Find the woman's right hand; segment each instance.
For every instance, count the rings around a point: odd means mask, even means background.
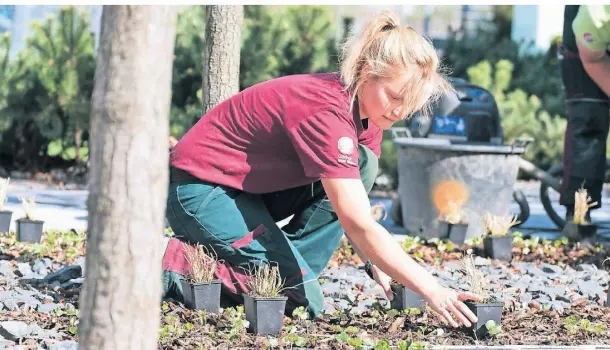
[[[474,314],[463,302],[467,300],[480,301],[481,298],[476,294],[469,292],[460,292],[438,285],[424,296],[433,310],[442,316],[445,321],[453,327],[457,327],[461,325],[468,327],[470,327],[472,323],[477,322],[477,318]]]

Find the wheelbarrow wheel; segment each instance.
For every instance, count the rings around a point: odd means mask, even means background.
[[[517,216],[518,224],[514,225],[518,227],[527,221],[530,215],[530,210],[529,205],[526,198],[524,194],[521,190],[513,190],[513,198],[519,206],[520,212]]]
[[[550,186],[544,182],[541,182],[540,191],[540,198],[544,209],[549,217],[558,228],[562,229],[565,225],[565,219],[560,216],[555,210],[550,199],[549,194],[549,190]],[[561,178],[563,174],[563,164],[554,164],[547,172],[550,176]]]

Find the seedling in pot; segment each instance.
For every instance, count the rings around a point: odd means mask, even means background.
[[[393,294],[393,298],[390,303],[391,308],[395,310],[402,311],[406,309],[418,309],[422,312],[424,312],[427,304],[425,298],[421,295],[407,287],[401,284],[394,280],[391,280],[391,289]]]
[[[597,230],[597,225],[590,222],[586,219],[586,215],[590,208],[598,204],[595,202],[591,202],[591,198],[588,194],[586,189],[582,188],[575,193],[574,218],[566,223],[562,233],[569,239],[579,241],[583,239],[590,239],[595,237]]]
[[[469,309],[477,316],[477,322],[470,327],[466,328],[469,333],[479,338],[484,337],[490,334],[490,328],[486,325],[491,325],[492,320],[494,325],[499,327],[501,322],[503,303],[494,299],[489,291],[485,288],[486,282],[481,272],[476,266],[472,255],[467,255],[462,259],[463,271],[473,293],[480,296],[481,300],[477,302],[469,301],[464,302]]]
[[[512,246],[514,235],[509,233],[510,228],[519,223],[515,215],[502,216],[486,213],[483,217],[485,232],[485,238],[483,239],[484,253],[487,257],[500,260],[508,261],[512,261]]]
[[[187,246],[185,256],[190,266],[190,271],[185,275],[186,279],[181,279],[184,301],[187,308],[207,311],[213,313],[218,313],[220,308],[221,282],[219,279],[215,279],[215,271],[217,264],[217,259],[214,252],[209,253],[204,246],[198,244],[194,247]]]
[[[36,205],[34,198],[20,198],[25,212],[25,218],[21,218],[17,220],[17,232],[16,239],[21,242],[40,243],[42,235],[44,221],[36,219],[35,215]]]
[[[468,229],[468,224],[466,218],[465,212],[461,206],[455,201],[450,201],[447,205],[448,212],[441,215],[439,222],[440,238],[447,238],[451,241],[459,245],[463,244],[466,238],[466,234]]]
[[[8,185],[11,178],[0,178],[0,233],[8,233],[10,229],[10,225],[12,216],[12,211],[4,210],[4,206],[6,202],[7,196]]]
[[[464,209],[469,198],[469,190],[463,182],[459,180],[447,180],[435,185],[432,194],[432,199],[435,206],[439,213],[439,230],[437,233],[440,239],[448,239],[459,245],[463,244],[465,239],[468,224],[466,223]]]
[[[244,294],[244,302],[246,319],[249,323],[248,332],[263,335],[276,335],[280,334],[283,323],[286,303],[288,298],[279,294],[282,292],[284,283],[280,276],[278,267],[264,264],[250,272],[248,283],[248,294]]]

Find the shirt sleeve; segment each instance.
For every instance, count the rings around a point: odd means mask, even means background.
[[[358,156],[357,137],[355,126],[346,119],[330,111],[326,111],[315,114],[303,119],[297,124],[288,129],[288,134],[301,162],[306,176],[317,178],[361,178],[358,163]]]
[[[606,51],[607,47],[610,42],[610,38],[601,30],[603,26],[607,25],[607,18],[605,21],[601,18],[596,18],[594,15],[595,11],[600,11],[600,13],[605,14],[604,6],[596,5],[581,5],[577,15],[572,23],[572,27],[576,40],[579,42],[585,47],[593,51]]]

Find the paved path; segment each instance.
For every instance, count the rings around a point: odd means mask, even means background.
[[[64,230],[76,229],[78,231],[86,230],[88,214],[86,204],[88,194],[88,190],[68,190],[58,189],[42,183],[20,180],[15,180],[11,179],[7,192],[7,202],[5,205],[5,210],[13,211],[11,230],[15,230],[15,220],[25,215],[19,197],[35,198],[36,202],[36,214],[39,219],[45,221],[44,226],[45,230],[55,229]]]
[[[8,191],[8,200],[5,208],[14,212],[11,227],[15,229],[14,220],[25,215],[18,198],[24,196],[28,197],[35,196],[39,218],[45,221],[45,229],[56,229],[65,230],[74,228],[78,231],[85,230],[87,226],[87,214],[86,202],[88,194],[88,190],[61,190],[48,185],[29,181],[11,180]],[[523,232],[546,238],[556,238],[560,236],[556,227],[544,211],[538,195],[538,184],[534,182],[518,182],[517,187],[523,191],[527,198],[530,208],[530,217],[519,229]],[[600,234],[604,240],[610,241],[610,190],[606,187],[602,202],[603,208],[593,212],[593,220],[601,223]],[[402,227],[396,226],[388,216],[382,223],[391,232],[399,239],[405,238],[406,230]],[[372,198],[372,203],[383,203],[389,210],[392,202],[387,199]],[[514,202],[511,209],[514,213],[518,213],[518,205]],[[562,208],[557,202],[558,198],[553,198],[557,207]]]

